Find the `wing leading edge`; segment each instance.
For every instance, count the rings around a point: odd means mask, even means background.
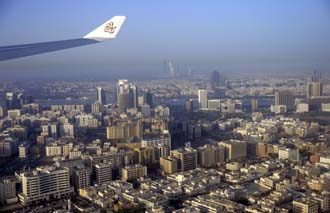
[[[104,40],[116,38],[117,35],[121,27],[125,20],[126,16],[115,16],[82,38],[58,41],[28,44],[9,46],[0,47],[0,61],[3,61],[33,55],[50,52],[65,49],[97,43],[104,41]]]

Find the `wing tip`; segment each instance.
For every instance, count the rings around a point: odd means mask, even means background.
[[[116,38],[116,37],[119,32],[121,27],[126,19],[126,16],[122,16],[118,15],[120,16],[115,16],[110,19],[83,37],[84,38],[91,39],[99,41],[102,41],[108,39]]]

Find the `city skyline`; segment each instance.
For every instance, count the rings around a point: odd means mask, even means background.
[[[69,50],[21,59],[9,62],[0,63],[1,74],[10,79],[15,79],[15,75],[23,79],[27,71],[33,77],[42,79],[56,77],[49,72],[45,71],[45,66],[53,72],[65,73],[69,76],[81,78],[80,72],[87,78],[91,77],[91,70],[98,76],[111,76],[120,73],[125,74],[116,78],[123,78],[140,73],[147,76],[151,73],[155,75],[162,70],[162,62],[168,59],[177,64],[190,68],[199,72],[207,72],[214,69],[229,73],[252,72],[308,72],[315,69],[327,73],[330,67],[328,61],[329,49],[330,28],[327,22],[329,17],[330,3],[324,0],[312,1],[277,1],[272,3],[260,1],[238,1],[234,2],[224,1],[205,3],[168,1],[156,4],[143,1],[136,3],[128,2],[124,3],[104,1],[97,4],[86,2],[79,4],[79,13],[71,13],[77,7],[78,1],[64,1],[48,2],[36,0],[33,4],[15,1],[1,1],[1,19],[0,26],[3,30],[1,37],[0,45],[12,45],[23,43],[64,39],[70,37],[79,37],[92,28],[112,15],[121,14],[128,16],[128,20],[122,30],[121,36],[116,40],[92,47],[84,47],[79,50]]]

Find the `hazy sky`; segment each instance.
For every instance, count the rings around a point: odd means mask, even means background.
[[[232,69],[259,68],[272,70],[297,68],[306,70],[314,68],[325,71],[330,69],[330,0],[212,0],[207,1],[177,0],[154,1],[150,0],[121,0],[115,1],[105,0],[0,0],[0,46],[75,38],[83,36],[114,15],[126,15],[127,19],[117,39],[94,45],[82,47],[19,59],[6,62],[0,62],[0,75],[9,76],[8,70],[25,75],[24,68],[42,72],[49,68],[53,70],[74,67],[78,70],[83,69],[108,69],[114,71],[122,69],[134,72],[140,69],[162,69],[162,61],[170,59],[179,64],[184,64],[194,67],[237,67]]]

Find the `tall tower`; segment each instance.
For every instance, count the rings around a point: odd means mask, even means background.
[[[314,73],[311,78],[311,81],[309,82],[307,82],[307,86],[306,93],[307,98],[314,97],[322,96],[323,94],[323,85],[321,81],[321,74],[314,71]]]
[[[125,110],[132,108],[137,108],[138,104],[138,90],[136,86],[132,83],[129,83],[128,80],[124,79],[125,80],[119,80],[117,86],[117,103],[120,109]]]
[[[146,91],[148,92],[145,92],[143,97],[144,101],[144,104],[147,104],[151,107],[153,107],[153,95],[150,91]]]
[[[307,94],[306,93],[307,97],[307,98],[314,97],[322,96],[323,94],[323,87],[322,82],[308,82],[307,85],[307,92],[306,90]]]
[[[176,75],[173,63],[172,62],[168,62],[169,74],[170,77],[173,78],[176,76]]]
[[[105,105],[106,103],[106,96],[105,92],[102,87],[97,87],[97,99],[100,104],[101,102],[101,105]]]
[[[211,72],[210,79],[210,83],[213,88],[217,86],[219,86],[220,82],[220,73],[217,71],[215,70]]]
[[[198,100],[200,109],[207,109],[208,105],[207,107],[208,99],[208,91],[203,89],[202,90],[198,90]]]
[[[259,109],[258,104],[258,99],[254,98],[252,99],[251,100],[251,111],[253,112],[258,111],[258,107]]]
[[[275,94],[275,105],[286,105],[288,107],[293,107],[294,105],[294,99],[293,94],[289,91],[276,91]]]

